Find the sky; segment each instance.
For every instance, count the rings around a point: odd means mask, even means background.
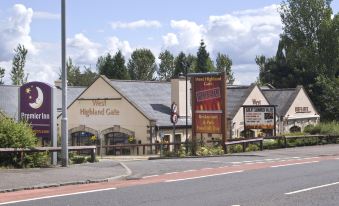
[[[160,52],[167,49],[176,55],[181,51],[196,55],[201,39],[205,42],[207,50],[214,61],[218,52],[229,55],[233,62],[232,68],[237,84],[249,84],[255,82],[259,74],[255,59],[257,55],[273,56],[276,52],[280,34],[282,33],[282,26],[278,10],[281,0],[173,0],[167,1],[149,0],[66,0],[66,21],[67,55],[76,65],[91,67],[94,72],[98,57],[121,50],[127,61],[134,50],[142,48],[150,49],[157,59]],[[23,44],[28,50],[25,68],[29,81],[41,81],[53,84],[59,77],[61,65],[61,0],[0,0],[0,67],[5,68],[5,84],[11,84],[10,76],[11,64],[15,49],[18,44]],[[339,0],[334,0],[331,5],[335,14],[339,11]]]

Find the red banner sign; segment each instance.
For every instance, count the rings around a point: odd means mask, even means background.
[[[194,86],[193,91],[194,96],[193,101],[194,108],[193,109],[194,115],[195,133],[223,134],[222,123],[222,115],[225,110],[223,102],[225,94],[225,87],[225,83],[222,74],[218,75],[213,75],[205,74],[203,75],[195,76],[191,79]]]

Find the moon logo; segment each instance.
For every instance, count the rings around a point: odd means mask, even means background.
[[[38,93],[38,97],[36,98],[35,102],[31,103],[29,103],[30,107],[34,109],[37,109],[41,107],[43,103],[43,94],[42,90],[38,87],[36,87]]]

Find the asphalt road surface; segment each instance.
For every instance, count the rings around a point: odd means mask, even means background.
[[[0,205],[44,206],[49,205],[54,206],[84,206],[89,205],[102,206],[106,205],[119,206],[132,206],[136,205],[159,206],[189,205],[230,206],[240,205],[259,206],[301,205],[310,206],[314,205],[331,206],[339,205],[339,156],[335,154],[301,155],[295,156],[286,150],[287,154],[271,155],[271,158],[255,155],[247,157],[227,157],[196,159],[189,159],[145,161],[144,165],[148,166],[149,172],[139,165],[143,162],[130,162],[126,164],[138,171],[133,171],[136,175],[133,180],[116,181],[105,183],[64,187],[30,191],[22,191],[11,193],[0,194]],[[167,171],[165,165],[169,166]],[[176,169],[174,165],[179,165]]]

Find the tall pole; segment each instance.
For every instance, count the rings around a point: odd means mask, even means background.
[[[185,127],[186,137],[185,142],[186,154],[188,154],[188,90],[187,92],[188,86],[188,82],[187,84],[188,76],[187,78],[188,73],[187,64],[185,64],[185,70],[186,76],[185,74],[186,86],[185,84],[186,88],[185,90],[186,92],[186,106],[185,104],[186,108],[186,123]]]
[[[61,44],[62,52],[61,54],[62,64],[62,114],[61,126],[62,132],[62,166],[67,168],[68,164],[68,137],[67,116],[67,81],[66,60],[66,22],[65,9],[66,11],[65,4],[65,0],[61,0]]]

